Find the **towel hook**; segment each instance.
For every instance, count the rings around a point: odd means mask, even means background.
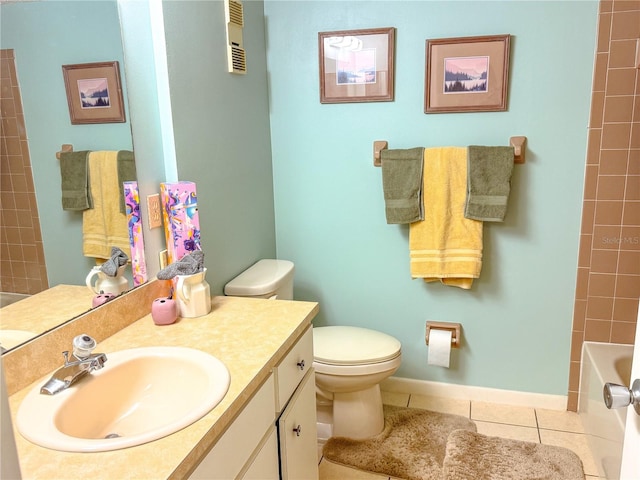
[[[73,145],[71,144],[63,144],[61,147],[61,151],[57,152],[56,153],[56,158],[59,160],[61,157],[61,153],[64,153],[73,152]]]
[[[381,158],[381,151],[388,148],[388,142],[383,140],[379,140],[381,141],[374,141],[373,147],[374,151],[374,166],[380,167],[382,165]]]
[[[525,155],[526,143],[527,137],[523,136],[514,136],[510,138],[510,145],[514,147],[514,163],[519,164],[525,164]]]

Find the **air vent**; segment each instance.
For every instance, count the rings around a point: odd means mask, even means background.
[[[229,71],[233,73],[242,74],[246,73],[246,63],[245,50],[239,47],[235,46],[229,46],[228,49]]]
[[[243,6],[241,3],[233,0],[229,0],[228,15],[229,16],[228,21],[232,23],[241,27],[244,27]]]
[[[245,51],[243,47],[243,29],[244,25],[243,6],[241,2],[236,0],[225,0],[225,12],[227,35],[227,50],[228,72],[238,74],[245,74],[247,70],[246,63],[246,58]]]

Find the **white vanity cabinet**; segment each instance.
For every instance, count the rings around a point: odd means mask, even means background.
[[[318,478],[317,445],[315,398],[315,380],[312,367],[313,359],[312,330],[310,326],[274,369],[272,373],[191,475],[191,480],[228,480],[235,479],[258,480],[314,480]]]

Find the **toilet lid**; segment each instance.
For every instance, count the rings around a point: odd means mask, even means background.
[[[357,365],[382,362],[395,358],[400,354],[401,344],[396,338],[378,331],[355,327],[345,326],[313,327],[314,356],[315,360],[322,363],[337,365]]]

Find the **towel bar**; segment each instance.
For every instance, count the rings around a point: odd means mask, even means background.
[[[73,152],[73,145],[69,144],[63,144],[61,148],[61,151],[57,152],[56,153],[56,157],[59,161],[61,154],[62,153]]]
[[[514,147],[514,164],[525,164],[525,155],[527,136],[514,136],[510,138],[509,144]],[[383,140],[379,140],[373,142],[373,162],[374,166],[379,167],[381,166],[381,151],[388,148],[388,142]]]

